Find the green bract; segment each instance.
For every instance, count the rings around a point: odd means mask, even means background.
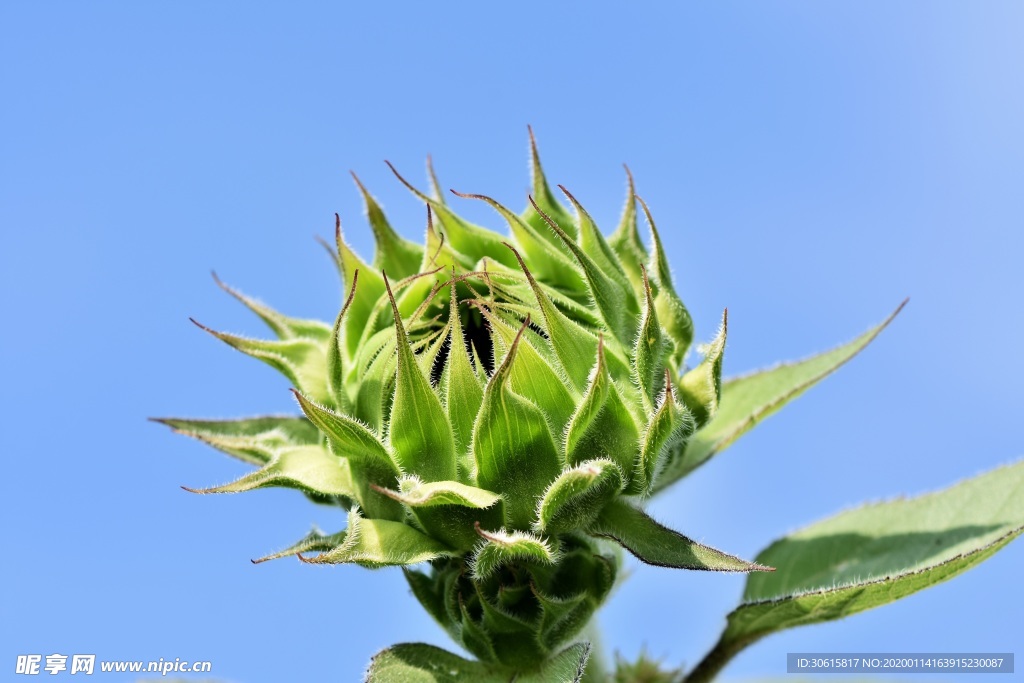
[[[644,498],[693,470],[767,415],[842,364],[868,343],[885,324],[829,353],[722,384],[727,317],[692,365],[686,365],[694,335],[691,317],[676,291],[655,222],[630,181],[625,209],[616,230],[606,238],[583,207],[562,187],[572,212],[554,199],[532,143],[533,188],[527,207],[520,215],[482,195],[458,195],[488,203],[509,228],[506,236],[465,221],[447,205],[431,172],[433,192],[425,195],[398,176],[428,207],[424,245],[402,239],[357,178],[378,247],[371,265],[348,248],[337,220],[335,258],[345,285],[345,303],[333,324],[289,318],[221,284],[265,321],[277,338],[266,342],[207,330],[232,346],[277,368],[291,380],[302,416],[221,421],[165,419],[172,427],[259,467],[237,481],[199,492],[235,492],[272,485],[298,489],[315,501],[348,509],[348,528],[331,534],[314,532],[269,559],[293,555],[308,563],[403,567],[413,594],[458,643],[480,660],[474,663],[424,646],[400,646],[377,658],[369,676],[378,681],[507,680],[507,674],[523,674],[525,680],[578,680],[584,669],[590,647],[572,645],[615,585],[624,549],[646,563],[685,569],[767,573],[773,569],[702,545],[654,521],[642,509]],[[649,251],[638,234],[638,203],[650,232]],[[430,674],[431,659],[451,674]],[[736,616],[729,633],[747,627]]]

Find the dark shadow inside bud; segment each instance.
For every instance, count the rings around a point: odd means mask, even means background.
[[[531,321],[529,325],[529,329],[544,339],[548,341],[549,337],[545,331],[535,322]]]
[[[464,338],[482,364],[486,375],[491,376],[494,371],[494,354],[493,343],[488,325],[483,315],[475,307],[464,307],[459,320]],[[451,351],[451,339],[450,334],[442,343],[432,363],[430,374],[431,385],[437,386],[440,382]],[[423,346],[416,351],[417,355],[425,352],[427,347]],[[540,329],[536,327],[537,333],[544,335]]]
[[[485,320],[479,310],[468,306],[463,315],[463,329],[466,340],[475,351],[477,356],[483,364],[486,375],[491,376],[494,371],[494,358],[493,341]]]
[[[433,361],[430,374],[430,381],[433,386],[438,386],[441,380],[442,375],[450,350],[451,342],[450,337],[445,339]]]

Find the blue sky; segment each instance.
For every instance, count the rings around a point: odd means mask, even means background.
[[[13,667],[16,653],[95,653],[102,659],[210,659],[215,677],[233,681],[356,680],[372,653],[393,642],[421,640],[452,647],[408,594],[399,572],[247,562],[304,534],[312,523],[337,529],[343,517],[285,490],[199,498],[178,488],[222,483],[241,474],[242,465],[145,421],[151,414],[226,417],[296,410],[282,378],[194,329],[189,315],[219,329],[257,334],[261,326],[214,286],[208,271],[294,315],[333,318],[341,301],[336,274],[313,236],[329,236],[337,210],[356,249],[371,254],[370,234],[348,170],[357,171],[403,233],[415,239],[423,230],[423,208],[392,179],[384,158],[417,180],[430,153],[445,186],[521,205],[527,188],[526,124],[533,124],[550,179],[567,185],[609,231],[624,201],[623,161],[629,164],[662,232],[678,286],[705,340],[729,306],[728,375],[804,355],[841,343],[883,318],[907,295],[909,308],[861,357],[652,504],[653,515],[696,538],[748,558],[784,532],[865,500],[932,490],[1022,456],[1019,383],[1024,379],[1021,259],[1024,252],[1024,44],[1020,39],[1024,7],[1014,2],[603,4],[522,2],[499,8],[472,3],[339,7],[332,3],[251,4],[6,3],[0,11],[0,210],[6,476],[1,478],[5,566],[0,667]],[[961,578],[848,621],[773,636],[742,654],[724,674],[733,678],[784,672],[786,651],[1008,651],[1019,645],[1024,545],[1019,542]],[[602,613],[607,648],[693,663],[709,648],[743,588],[741,576],[699,575],[638,565]],[[493,214],[469,201],[457,205],[468,217],[501,229]]]

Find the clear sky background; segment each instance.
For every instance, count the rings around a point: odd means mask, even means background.
[[[679,289],[706,340],[726,305],[731,313],[726,373],[733,374],[829,348],[881,320],[907,295],[909,307],[866,353],[652,504],[654,516],[696,538],[748,558],[786,531],[867,500],[932,490],[1021,457],[1024,213],[1024,7],[1019,2],[499,3],[123,3],[97,2],[4,3],[0,13],[0,355],[3,365],[1,679],[11,679],[17,653],[96,653],[100,659],[210,659],[215,677],[239,682],[356,681],[373,652],[397,641],[426,641],[454,649],[408,593],[399,571],[247,561],[303,536],[312,523],[337,530],[344,516],[285,490],[200,498],[178,488],[219,484],[241,475],[245,466],[144,419],[155,414],[224,417],[296,411],[284,379],[192,327],[187,316],[228,332],[263,333],[259,322],[214,286],[209,271],[290,314],[333,319],[342,296],[333,266],[312,237],[330,235],[337,210],[356,249],[371,255],[370,233],[348,170],[357,171],[407,237],[421,236],[424,209],[390,176],[384,158],[418,181],[431,153],[443,185],[523,206],[528,181],[526,125],[533,124],[551,181],[566,184],[609,231],[626,197],[622,162],[628,163],[661,228]],[[966,575],[895,604],[842,622],[772,636],[743,653],[724,673],[731,678],[784,673],[787,651],[1020,651],[1024,544],[1019,541]],[[600,615],[607,648],[693,663],[710,647],[742,590],[743,578],[634,566],[632,576]],[[472,202],[454,200],[469,218],[504,230],[496,216]]]

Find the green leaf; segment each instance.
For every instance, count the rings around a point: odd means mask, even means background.
[[[518,616],[511,610],[493,602],[488,590],[483,584],[474,583],[481,610],[480,624],[491,636],[504,636],[508,634],[516,634],[515,638],[500,638],[492,639],[502,643],[503,647],[499,645],[495,648],[500,650],[497,660],[506,662],[519,661],[531,661],[525,657],[535,657],[537,651],[535,619]],[[520,593],[524,587],[517,587],[511,591],[499,589],[497,602],[510,599],[511,593]]]
[[[385,398],[392,395],[397,364],[395,334],[389,330],[383,330],[376,335],[362,348],[353,369],[357,371],[349,380],[354,382],[356,395],[353,404],[354,415],[379,433],[384,427],[384,408]]]
[[[396,645],[377,654],[372,661],[366,675],[366,683],[509,683],[511,679],[518,683],[580,683],[590,652],[590,644],[582,643],[571,646],[541,665],[540,670],[511,676],[508,670],[479,662],[467,660],[435,646],[417,643]]]
[[[335,238],[337,252],[335,258],[344,283],[347,287],[355,292],[344,326],[343,342],[347,357],[355,357],[363,331],[372,327],[373,319],[372,315],[375,305],[384,295],[385,289],[383,279],[379,272],[369,267],[347,244],[344,240],[341,228],[340,216],[336,213]],[[356,272],[362,273],[358,288],[355,287]]]
[[[483,387],[473,369],[469,349],[462,326],[459,311],[459,304],[454,276],[451,286],[449,322],[450,329],[448,359],[444,369],[441,383],[446,411],[452,428],[454,444],[461,468],[468,477],[471,470],[469,456],[474,421],[483,400]]]
[[[566,533],[589,525],[597,516],[606,504],[622,490],[623,482],[621,470],[612,460],[596,459],[584,462],[563,472],[551,485],[545,493],[538,507],[536,527],[539,531],[554,534]]]
[[[586,392],[566,430],[565,444],[566,462],[571,465],[598,458],[605,458],[617,463],[623,473],[628,473],[632,471],[638,450],[639,431],[633,418],[625,406],[609,373],[605,360],[603,340],[599,340],[596,365],[591,375],[591,380]]]
[[[627,491],[632,494],[648,495],[653,484],[657,482],[670,454],[693,433],[695,422],[688,410],[675,400],[670,374],[666,367],[664,375],[664,388],[661,398],[661,403],[652,417],[642,437],[636,465]]]
[[[517,347],[515,361],[512,365],[509,384],[512,390],[535,404],[547,418],[553,434],[562,434],[572,415],[577,399],[543,353],[550,350],[546,341],[527,328]],[[481,311],[489,324],[496,357],[505,357],[497,352],[507,354],[518,333],[518,328],[506,323],[504,319],[481,307]]]
[[[430,507],[455,505],[468,508],[481,509],[489,508],[501,500],[501,496],[486,490],[474,487],[455,481],[446,481],[425,483],[414,476],[404,476],[399,480],[399,491],[388,491],[387,495],[411,507]]]
[[[553,549],[548,541],[531,533],[519,531],[508,532],[502,531],[484,531],[478,523],[476,527],[477,532],[484,540],[478,547],[470,562],[473,578],[478,581],[485,579],[507,563],[524,562],[543,565],[554,565],[559,557],[558,549]]]
[[[327,363],[325,347],[321,342],[307,338],[294,338],[283,340],[259,340],[216,331],[209,328],[190,318],[195,325],[245,354],[263,361],[286,376],[293,385],[318,401],[327,402],[332,400],[327,384]]]
[[[516,679],[516,683],[579,683],[583,680],[583,676],[591,653],[591,645],[587,643],[577,643],[567,648],[543,664],[539,672],[523,675]]]
[[[449,331],[446,327],[439,330],[428,330],[425,335],[413,343],[413,351],[421,371],[425,377],[430,377],[434,368],[437,364],[442,351],[448,344]],[[443,407],[443,402],[439,395],[439,399]]]
[[[428,251],[425,255],[425,261],[420,272],[398,281],[394,285],[394,291],[399,293],[396,297],[397,305],[403,319],[409,319],[410,333],[414,331],[415,326],[424,324],[422,317],[439,292],[447,282],[445,273],[460,263],[451,250],[447,249],[433,227],[429,207],[427,211],[428,227]]]
[[[326,340],[330,332],[328,327],[322,321],[292,318],[280,313],[259,301],[249,297],[221,281],[214,271],[212,275],[217,285],[244,305],[264,321],[274,332],[280,340],[299,338],[306,338],[321,342]]]
[[[432,537],[458,550],[469,551],[480,541],[475,529],[475,525],[500,526],[503,520],[501,497],[489,491],[453,481],[425,483],[412,476],[407,476],[400,479],[398,491],[378,489],[384,494],[408,507],[417,525]]]
[[[663,333],[659,322],[649,281],[645,269],[641,266],[642,281],[645,294],[645,304],[638,334],[635,341],[633,359],[633,379],[640,391],[645,407],[649,411],[654,404],[658,393],[661,389],[666,357],[670,349],[670,344]]]
[[[348,499],[357,498],[358,488],[348,465],[324,449],[322,436],[307,419],[289,417],[263,417],[237,420],[193,420],[174,418],[153,418],[154,421],[168,425],[175,431],[198,439],[248,463],[260,466],[258,470],[247,474],[235,481],[225,485],[202,489],[184,488],[195,493],[218,493],[237,492],[272,486],[278,486],[300,490],[316,503],[333,504],[340,503],[339,498]]]
[[[506,523],[512,528],[528,528],[532,522],[537,500],[561,470],[560,459],[544,413],[534,404],[511,390],[510,383],[511,370],[523,332],[530,325],[527,319],[502,362],[488,383],[474,429],[473,452],[477,467],[477,482],[480,487],[502,493],[505,501]]]
[[[572,254],[582,271],[588,288],[607,327],[621,344],[629,345],[636,330],[636,319],[639,312],[636,299],[630,287],[608,276],[592,258],[567,234],[553,221],[549,221],[549,226],[562,240],[566,247]],[[548,219],[545,213],[535,206],[543,218]]]
[[[538,206],[570,235],[575,239],[578,235],[576,227],[571,216],[557,199],[550,188],[542,168],[535,138],[532,129],[528,127],[530,146],[532,186],[532,194]],[[523,218],[540,234],[549,235],[547,224],[536,210],[530,205],[523,214]],[[553,243],[556,239],[554,235],[550,235]],[[557,246],[561,248],[560,242]]]
[[[353,418],[330,410],[311,401],[299,392],[294,392],[297,401],[309,420],[326,435],[328,441],[337,455],[350,460],[378,462],[380,468],[389,472],[397,478],[399,471],[386,449],[371,430]]]
[[[519,267],[512,268],[489,262],[486,272],[481,280],[491,289],[492,295],[504,300],[500,305],[510,310],[517,309],[516,301],[533,311],[539,310],[531,304],[535,299],[532,287],[528,279]],[[594,310],[588,294],[575,293],[567,294],[545,282],[539,282],[539,286],[554,305],[571,319],[589,329],[602,325],[600,315]],[[582,302],[576,299],[581,298]]]
[[[395,396],[391,414],[389,439],[399,464],[403,471],[417,475],[428,481],[454,480],[458,473],[451,427],[439,398],[422,372],[415,358],[389,284],[385,277],[385,283],[392,305],[395,322],[398,356]]]
[[[426,162],[427,172],[431,188],[432,199],[443,205],[445,204],[444,195],[439,182],[433,165],[431,156],[427,154]]]
[[[345,388],[345,376],[343,347],[344,339],[344,321],[355,294],[358,276],[358,271],[353,273],[351,288],[343,306],[336,319],[327,342],[326,353],[327,386],[334,406],[341,410],[346,411],[351,410],[351,403]]]
[[[671,355],[676,366],[681,368],[690,344],[693,339],[693,324],[691,316],[673,287],[671,274],[663,246],[651,214],[644,200],[637,196],[646,218],[651,232],[652,248],[649,271],[658,289],[655,299],[655,304],[660,322],[674,343],[674,348]]]
[[[436,214],[453,249],[467,258],[468,262],[461,264],[468,269],[481,259],[487,257],[509,266],[514,265],[514,261],[501,250],[501,246],[505,239],[502,235],[485,228],[469,223],[448,209],[442,201],[428,196],[409,183],[389,162],[385,161],[396,177],[416,196],[427,204]]]
[[[608,241],[609,245],[619,258],[627,275],[638,293],[643,291],[643,267],[647,262],[649,258],[638,231],[635,187],[632,175],[626,166],[627,180],[627,198],[619,224],[613,234],[609,236]]]
[[[343,543],[346,535],[345,531],[327,535],[314,526],[311,532],[294,544],[282,550],[250,561],[254,564],[257,564],[276,559],[298,555],[302,553],[328,551]]]
[[[643,562],[653,565],[686,569],[731,572],[774,571],[771,567],[745,561],[694,541],[657,523],[642,511],[619,499],[608,505],[590,528],[591,535],[607,537],[617,542]]]
[[[868,505],[838,514],[774,542],[756,558],[780,568],[775,574],[748,577],[743,603],[729,615],[726,629],[718,644],[698,670],[712,675],[742,648],[768,634],[788,628],[833,620],[891,602],[957,575],[985,560],[1024,532],[1024,460],[965,481],[936,493]]]
[[[165,425],[177,432],[200,440],[222,451],[251,464],[265,465],[281,447],[320,444],[322,437],[316,426],[303,417],[279,416],[260,417],[225,420],[216,420],[173,418],[150,418],[154,421]]]
[[[586,626],[600,602],[584,592],[563,598],[547,596],[540,592],[534,592],[542,609],[537,625],[541,642],[561,644],[577,634]]]
[[[335,458],[343,458],[349,465],[355,486],[355,498],[371,516],[388,519],[401,520],[403,516],[402,508],[372,487],[377,486],[386,487],[394,485],[399,474],[399,469],[385,447],[368,428],[353,418],[330,410],[311,401],[298,392],[294,392],[301,408],[310,421],[324,433]]]
[[[506,221],[516,242],[525,254],[540,278],[550,284],[559,286],[571,291],[584,291],[584,285],[579,271],[566,254],[565,250],[540,234],[528,223],[501,204],[488,196],[473,194],[464,194],[453,191],[456,196],[484,201],[497,211]]]
[[[576,388],[581,391],[587,386],[588,376],[596,355],[598,341],[595,335],[586,330],[555,307],[551,300],[539,285],[520,254],[511,245],[505,244],[513,252],[529,282],[544,320],[545,328],[552,347],[563,369]]]
[[[278,449],[261,469],[252,472],[231,483],[202,489],[182,487],[193,493],[237,493],[265,487],[283,487],[297,489],[310,494],[325,496],[340,496],[351,499],[357,499],[356,491],[348,463],[319,446],[290,446]]]
[[[661,490],[698,467],[715,454],[723,450],[761,421],[847,362],[870,343],[893,319],[905,306],[905,300],[883,323],[869,330],[852,341],[829,351],[798,362],[785,364],[724,381],[720,409],[711,422],[693,436],[680,458],[669,464],[656,483],[656,491]]]
[[[558,185],[559,189],[563,192],[570,201],[576,213],[579,230],[579,245],[583,252],[588,256],[604,275],[619,285],[623,291],[628,293],[632,292],[632,286],[623,271],[623,265],[602,234],[591,216],[577,199],[562,185]],[[628,297],[628,303],[632,305],[632,309],[634,313],[638,312],[634,297]]]
[[[697,430],[707,424],[716,413],[721,399],[721,378],[723,358],[727,335],[728,315],[727,309],[723,314],[719,330],[715,338],[704,352],[704,357],[698,366],[683,375],[679,388],[680,397],[695,419]]]
[[[451,555],[451,551],[446,546],[405,524],[399,522],[364,518],[355,507],[349,514],[349,520],[343,541],[336,547],[309,558],[299,555],[300,560],[308,563],[323,564],[353,563],[372,568],[387,566],[416,564]]]
[[[580,683],[583,679],[584,672],[587,668],[587,662],[590,658],[590,643],[577,643],[566,648],[551,658],[541,668],[540,672],[519,677],[516,683]]]
[[[392,277],[403,278],[418,272],[423,258],[423,247],[403,238],[394,231],[376,200],[366,189],[353,171],[352,176],[363,198],[367,217],[373,231],[377,248],[374,259],[374,269],[392,273]]]
[[[498,657],[494,647],[493,640],[490,633],[468,613],[468,609],[460,593],[457,607],[459,615],[460,631],[459,642],[470,652],[485,661],[497,661]]]

